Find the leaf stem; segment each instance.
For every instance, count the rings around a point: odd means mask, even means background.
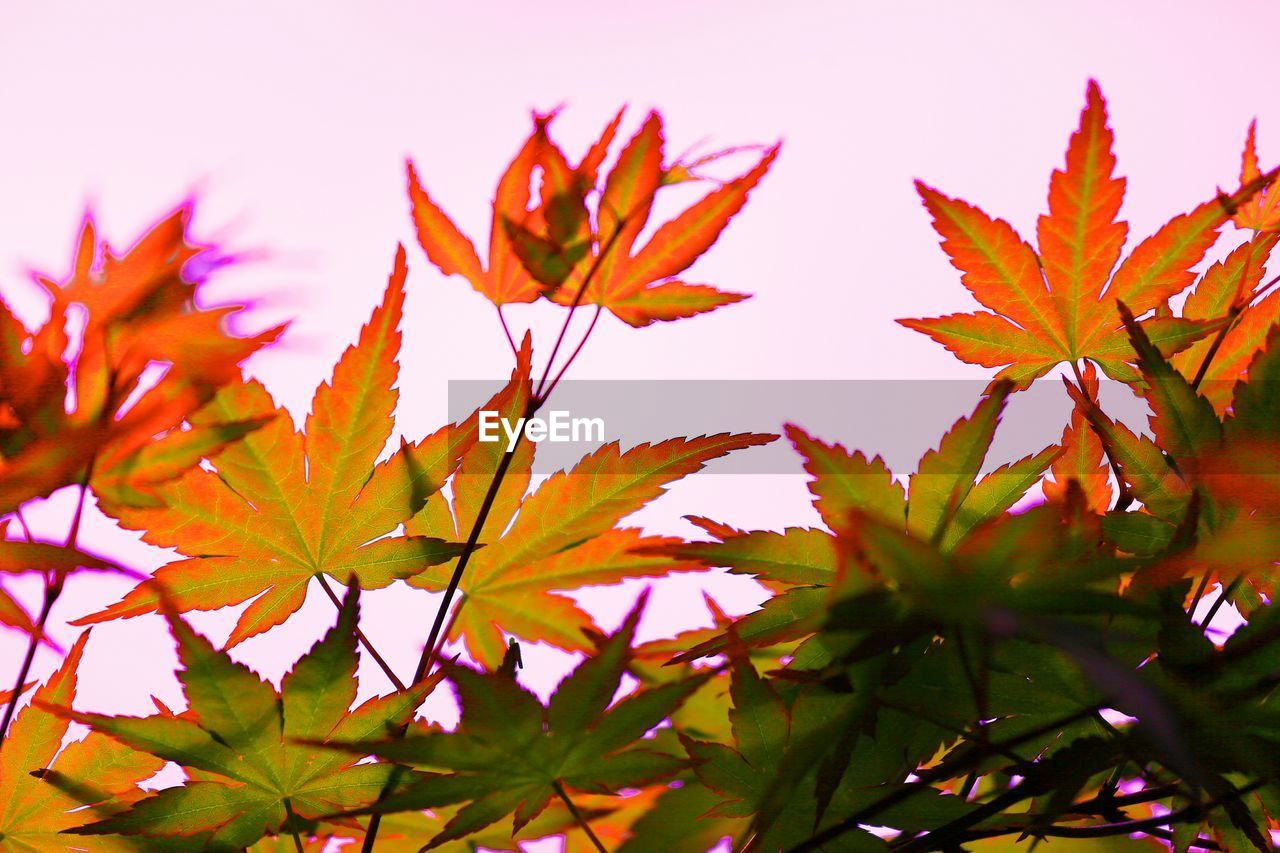
[[[92,475],[93,464],[91,461],[81,484],[79,495],[66,542],[66,547],[75,547],[78,542],[78,536],[83,517],[85,507],[89,481]]]
[[[553,789],[565,804],[578,825],[587,836],[599,853],[609,853],[568,795],[558,779],[553,782]]]
[[[413,681],[417,683],[426,675],[450,605],[457,592],[461,578],[478,544],[478,540],[500,487],[523,436],[522,430],[509,445],[495,472],[436,614],[431,632],[423,650]],[[573,316],[599,269],[604,258],[608,255],[623,229],[627,216],[619,221],[617,228],[594,259],[574,297],[561,328],[541,379],[526,405],[525,418],[532,417],[546,401],[551,389],[546,387],[556,357],[571,324]],[[586,333],[552,384],[552,388],[582,348],[595,325],[594,318]]]
[[[358,640],[399,692],[406,690],[406,686],[358,626],[353,630]],[[336,607],[341,610],[342,602],[335,592],[322,572],[317,572],[315,576],[326,594]]]
[[[282,801],[289,820],[291,834],[297,853],[304,853],[304,847],[297,826],[299,820],[292,806],[290,799],[286,797]]]

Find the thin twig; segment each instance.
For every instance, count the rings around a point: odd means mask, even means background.
[[[591,284],[603,261],[611,252],[633,211],[626,216],[620,218],[614,232],[602,247],[587,272],[570,305],[564,322],[553,347],[543,375],[534,393],[535,399],[545,400],[544,387],[551,372],[553,364],[570,326],[575,312],[580,305],[589,285]],[[583,339],[575,350],[573,356],[577,355],[590,332],[590,327]],[[556,380],[564,373],[562,369]],[[652,201],[652,193],[648,199]],[[592,321],[591,328],[595,327]]]
[[[441,634],[451,601],[458,591],[460,582],[472,555],[476,552],[483,526],[491,510],[503,481],[518,448],[523,434],[522,429],[510,443],[498,465],[472,527],[466,543],[452,574],[442,600],[436,611],[436,615],[413,678],[413,684],[425,677],[433,655],[434,648]],[[526,409],[525,418],[531,417],[535,410],[532,398]]]
[[[38,620],[29,640],[23,663],[20,668],[13,690],[6,705],[2,721],[0,721],[0,750],[3,747],[8,730],[14,714],[19,696],[26,681],[52,607],[57,597],[46,576],[46,581],[42,606]]]
[[[1192,388],[1197,390],[1205,377],[1212,362],[1222,346],[1227,335],[1236,325],[1243,314],[1250,307],[1257,304],[1257,298],[1264,294],[1280,281],[1280,276],[1276,276],[1251,294],[1247,303],[1232,307],[1228,313],[1227,320],[1223,327],[1219,330],[1204,357],[1191,384]]]
[[[609,853],[591,828],[588,823],[567,794],[559,780],[555,780],[552,787],[565,804],[578,825],[600,853]]]
[[[402,692],[406,690],[406,686],[358,626],[353,629],[355,635],[359,641],[395,687],[397,691]],[[340,611],[342,607],[342,601],[336,594],[323,573],[317,571],[315,575],[325,593]]]
[[[1165,815],[1138,820],[1125,820],[1089,826],[1056,826],[1008,829],[1000,833],[1025,832],[1035,835],[1082,839],[1148,833],[1181,823],[1197,820],[1214,808],[1239,799],[1265,783],[1259,781],[1207,802],[1195,802]],[[905,853],[921,853],[928,850],[948,850],[952,845],[971,839],[964,831],[975,824],[1002,811],[1009,806],[1035,794],[1035,790],[1024,790],[1025,785],[1020,785],[956,820],[895,846],[895,850]],[[981,837],[992,837],[984,832]]]
[[[1191,383],[1192,390],[1197,390],[1204,379],[1212,362],[1222,345],[1228,333],[1234,326],[1241,312],[1234,309],[1228,315],[1228,320],[1216,334],[1199,367]]]
[[[988,750],[970,749],[964,757],[951,760],[946,759],[917,774],[916,782],[903,785],[885,796],[858,810],[854,814],[816,834],[789,849],[789,853],[801,853],[822,849],[825,844],[871,821],[875,816],[931,787],[933,783],[978,765],[993,752],[1001,751],[1061,729],[1093,714],[1097,706],[1089,706],[1005,740],[990,744]]]
[[[1207,591],[1210,575],[1207,571],[1202,577],[1200,582],[1191,601],[1190,607],[1188,609],[1188,616],[1193,618],[1195,610]]]
[[[44,588],[42,605],[11,695],[5,709],[3,717],[0,721],[0,749],[3,744],[15,712],[19,696],[29,674],[37,648],[44,636],[52,609],[62,592],[66,576],[58,571],[47,571],[44,575]],[[76,547],[88,489],[88,482],[92,475],[93,464],[91,460],[82,478],[78,500],[66,541],[65,547]],[[32,538],[28,529],[28,539]]]
[[[500,487],[517,450],[524,432],[522,429],[509,445],[495,471],[490,484],[436,613],[428,639],[423,648],[413,679],[414,685],[426,676],[434,660],[437,642],[441,642],[445,619],[469,562],[479,543],[479,538]],[[548,391],[544,392],[560,347],[563,343],[575,313],[602,264],[613,248],[633,210],[618,220],[614,232],[601,248],[585,275],[570,306],[547,363],[542,377],[526,405],[524,418],[532,417],[546,401]],[[360,853],[371,853],[380,828],[381,814],[375,814],[371,817]],[[391,774],[379,795],[379,801],[399,782],[400,770],[397,766]],[[566,364],[571,363],[580,351],[595,324],[594,320]],[[395,734],[402,737],[407,726],[401,726]],[[652,192],[646,200],[651,204]],[[563,371],[556,375],[557,383]]]
[[[903,853],[921,853],[928,850],[947,850],[954,849],[954,845],[963,839],[963,831],[987,818],[1001,813],[1011,806],[1037,795],[1040,791],[1039,787],[1029,785],[1024,782],[969,811],[964,815],[924,834],[892,845],[893,850]]]
[[[1218,597],[1209,609],[1201,623],[1206,629],[1210,626],[1217,613],[1222,606],[1241,584],[1243,577],[1239,576],[1228,585],[1222,589]]]
[[[439,661],[449,637],[452,633],[457,622],[461,611],[468,599],[466,592],[459,592],[457,603],[453,609],[434,649],[428,662],[427,671],[429,672],[434,663]]]
[[[1100,795],[1072,805],[1068,811],[1080,814],[1094,814],[1113,811],[1129,806],[1145,804],[1180,794],[1179,786],[1175,784],[1165,784],[1124,795],[1104,797]]]
[[[1089,826],[1058,826],[1044,832],[1044,834],[1068,838],[1095,838],[1146,832],[1152,829],[1198,820],[1213,809],[1239,799],[1263,786],[1264,781],[1256,781],[1242,788],[1234,789],[1231,793],[1203,803],[1193,803],[1178,810],[1165,815],[1136,820]]]
[[[597,305],[596,310],[583,336],[575,349],[542,395],[543,399],[548,398],[570,366],[582,350],[587,340],[590,336],[603,310],[603,305]]]

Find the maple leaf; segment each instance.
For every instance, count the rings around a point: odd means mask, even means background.
[[[597,848],[577,827],[576,820],[563,801],[553,800],[543,811],[514,834],[508,828],[492,825],[468,836],[466,843],[468,849],[481,849],[504,853],[520,853],[528,842],[559,836],[562,840],[562,853],[594,853]],[[662,786],[656,786],[625,796],[587,794],[574,796],[574,805],[607,849],[614,849],[628,836],[635,821],[652,809]],[[382,816],[376,849],[381,853],[418,853],[424,841],[439,834],[464,806],[434,806],[429,812],[410,811]],[[348,833],[354,842],[363,840],[364,832]]]
[[[715,541],[645,547],[642,552],[695,560],[707,567],[728,567],[731,571],[756,575],[780,593],[736,623],[734,630],[741,641],[753,647],[800,639],[816,630],[832,588],[846,595],[869,584],[870,578],[843,571],[844,560],[833,532],[844,528],[851,514],[864,514],[896,529],[907,530],[948,550],[960,545],[974,528],[1004,513],[1021,499],[1063,451],[1057,446],[980,474],[1012,386],[1001,382],[977,406],[972,415],[958,420],[939,442],[938,448],[924,453],[905,491],[882,459],[818,440],[796,425],[786,425],[785,432],[805,461],[815,506],[831,532],[794,527],[779,533],[767,531],[741,531],[710,525]],[[689,661],[722,651],[729,637],[723,634],[698,643],[675,658],[674,662]]]
[[[825,820],[812,791],[813,778],[789,793],[779,790],[779,777],[784,774],[794,742],[812,735],[799,721],[800,717],[769,681],[761,677],[741,646],[730,648],[729,717],[731,744],[681,736],[681,740],[694,765],[697,781],[687,787],[704,787],[710,793],[711,807],[704,812],[706,819],[750,823],[749,831],[762,849],[791,849]],[[887,851],[888,847],[878,839],[863,832],[847,840],[847,850]],[[865,788],[848,786],[840,792],[843,807],[865,793]],[[919,829],[914,816],[899,815],[910,828]]]
[[[411,211],[418,239],[429,259],[444,275],[461,275],[496,305],[536,301],[547,287],[529,273],[518,254],[505,222],[525,223],[529,216],[531,178],[535,168],[543,164],[548,143],[547,126],[553,116],[535,115],[533,130],[502,176],[495,193],[487,266],[482,264],[472,243],[427,193],[412,162],[407,164]],[[575,184],[594,185],[596,173],[621,119],[621,111],[606,128],[600,141],[594,145],[576,168],[571,170]]]
[[[119,501],[148,500],[151,487],[195,465],[203,455],[255,428],[253,421],[211,424],[191,435],[177,431],[187,417],[209,401],[219,386],[238,377],[241,361],[277,337],[283,326],[245,338],[227,332],[228,319],[241,309],[238,305],[204,307],[194,299],[203,277],[199,266],[217,266],[207,256],[211,248],[195,244],[188,235],[191,208],[183,206],[164,219],[120,256],[98,241],[92,218],[84,221],[71,276],[59,283],[44,275],[36,278],[52,300],[49,321],[30,334],[5,306],[0,307],[0,485],[0,511],[8,512],[27,499],[43,496],[92,472],[91,484],[99,494]],[[159,367],[159,379],[148,378]]]
[[[474,423],[443,429],[415,444],[404,444],[383,463],[375,463],[392,430],[401,318],[406,271],[404,253],[400,248],[383,301],[335,367],[331,382],[317,387],[304,435],[295,431],[288,413],[276,407],[257,381],[226,387],[194,422],[198,428],[207,416],[225,421],[266,420],[265,424],[214,457],[215,472],[196,467],[160,490],[162,508],[114,508],[123,526],[140,530],[148,543],[177,549],[188,557],[166,565],[115,604],[76,623],[93,623],[156,611],[162,589],[179,611],[214,609],[256,598],[241,615],[229,639],[228,647],[279,624],[301,607],[311,578],[327,574],[342,584],[352,579],[364,589],[383,587],[457,555],[463,546],[423,536],[385,536],[420,509],[428,496],[443,484],[461,452],[474,437]]]
[[[35,635],[37,630],[34,622],[23,606],[8,592],[0,586],[0,624],[14,629],[29,635]]]
[[[722,184],[674,218],[657,228],[642,248],[634,247],[648,220],[657,193],[674,167],[664,167],[663,123],[660,114],[652,111],[638,132],[622,150],[599,196],[593,245],[562,285],[549,294],[557,303],[572,304],[576,301],[602,306],[633,327],[694,316],[745,299],[745,295],[721,291],[708,285],[689,283],[676,278],[713,245],[733,217],[744,207],[748,196],[774,163],[781,145],[768,148],[757,164],[744,174]],[[585,281],[587,290],[579,296]]]
[[[1081,406],[1075,406],[1059,443],[1064,452],[1051,464],[1052,479],[1046,479],[1042,486],[1045,498],[1065,502],[1072,480],[1080,485],[1088,508],[1097,513],[1104,513],[1111,507],[1112,493],[1109,470],[1104,457],[1104,448],[1095,430],[1091,428]],[[1096,402],[1099,388],[1096,370],[1090,362],[1082,371],[1083,389],[1088,400]]]
[[[726,798],[710,815],[716,817],[748,817],[754,813],[756,804],[763,799],[773,783],[790,735],[790,718],[785,704],[776,692],[739,653],[734,655],[731,667],[730,694],[732,705],[728,715],[735,747],[683,737],[682,741],[695,764],[695,771],[704,785]]]
[[[577,166],[573,166],[546,133],[554,115],[535,115],[533,131],[501,179],[494,201],[488,267],[482,264],[473,245],[429,196],[410,163],[409,191],[418,239],[432,262],[446,275],[461,275],[496,305],[533,301],[545,294],[562,304],[573,304],[589,274],[592,278],[581,301],[602,306],[633,327],[693,316],[747,298],[743,295],[677,279],[716,240],[776,159],[778,146],[769,149],[754,168],[719,187],[655,231],[647,244],[632,253],[647,222],[655,196],[661,187],[693,179],[687,167],[663,165],[662,117],[653,112],[617,159],[599,195],[593,233],[586,199],[596,183],[598,170],[623,118],[619,111]],[[541,169],[543,180],[538,204],[531,210],[530,178],[535,168]]]
[[[7,704],[15,696],[15,691],[11,690],[0,690],[0,704]],[[19,697],[34,685],[34,682],[28,682],[20,687],[16,692]]]
[[[298,853],[298,845],[290,836],[267,837],[247,848],[247,853]],[[326,834],[305,838],[300,838],[302,853],[324,853],[341,836]]]
[[[1215,328],[1215,323],[1163,314],[1170,298],[1185,290],[1194,280],[1193,270],[1216,240],[1220,226],[1275,175],[1257,177],[1231,197],[1221,196],[1173,219],[1140,244],[1117,267],[1128,226],[1117,219],[1126,181],[1114,176],[1113,135],[1107,124],[1106,105],[1096,82],[1090,81],[1079,126],[1068,146],[1065,170],[1055,171],[1050,180],[1049,213],[1040,217],[1037,230],[1039,254],[1006,223],[920,183],[916,184],[953,265],[962,272],[962,283],[988,311],[898,322],[933,337],[964,362],[1001,368],[997,376],[1022,388],[1063,361],[1093,360],[1111,378],[1136,383],[1133,352],[1114,307],[1121,300],[1139,317],[1156,310],[1157,314],[1143,323],[1149,337],[1166,355],[1186,348]]]
[[[140,836],[145,839],[181,836],[192,850],[242,850],[265,836],[307,830],[321,815],[361,807],[375,801],[393,771],[388,765],[355,764],[356,759],[337,751],[320,751],[300,741],[351,740],[371,737],[406,723],[443,675],[439,672],[402,692],[371,699],[349,712],[356,695],[356,629],[359,589],[352,584],[345,597],[336,625],[284,676],[279,692],[197,634],[175,612],[165,611],[183,669],[178,674],[190,708],[178,715],[162,707],[150,717],[111,716],[72,710],[65,699],[43,701],[40,706],[126,745],[181,765],[191,778],[185,785],[162,790],[109,817],[75,829],[78,834]]]
[[[13,574],[37,571],[47,571],[64,576],[78,569],[107,571],[119,569],[114,563],[71,546],[65,546],[41,542],[17,541],[0,538],[0,572]],[[8,523],[0,523],[0,537],[4,534]]]
[[[461,584],[466,599],[448,636],[452,640],[464,639],[471,657],[488,668],[497,668],[507,647],[504,630],[529,641],[543,641],[565,650],[586,651],[591,647],[582,629],[594,626],[591,619],[567,597],[554,592],[618,582],[627,578],[664,575],[672,571],[701,569],[697,564],[641,551],[678,541],[668,537],[646,536],[634,528],[615,528],[616,524],[660,495],[668,484],[701,469],[707,462],[731,452],[773,441],[776,435],[722,434],[639,445],[623,452],[617,442],[607,444],[580,461],[572,470],[556,472],[529,495],[524,497],[533,456],[531,443],[518,450],[493,506],[485,530],[493,531],[485,548],[474,553]],[[405,525],[408,533],[448,538],[465,535],[473,521],[500,451],[499,443],[479,442],[465,455],[456,478],[452,505],[438,499]],[[451,567],[443,566],[409,579],[409,584],[435,591],[445,588]],[[506,405],[520,406],[523,393]]]
[[[451,805],[467,800],[425,850],[466,837],[514,812],[513,832],[519,832],[557,797],[578,791],[593,794],[613,794],[622,789],[638,787],[668,777],[686,765],[679,757],[635,744],[673,711],[706,679],[706,675],[652,689],[637,691],[611,704],[630,659],[630,648],[645,600],[643,595],[617,632],[602,641],[596,654],[583,661],[558,687],[546,707],[510,677],[454,665],[445,667],[457,690],[463,714],[455,732],[411,733],[402,740],[356,742],[345,747],[355,754],[369,754],[414,767],[453,771],[425,776],[372,808],[377,812],[392,812]]]
[[[1250,380],[1237,383],[1227,419],[1221,422],[1209,401],[1198,393],[1181,374],[1146,346],[1142,366],[1150,388],[1145,395],[1152,410],[1151,429],[1173,475],[1157,484],[1163,488],[1153,509],[1167,520],[1182,523],[1190,515],[1197,529],[1192,543],[1138,575],[1146,583],[1167,582],[1193,572],[1224,579],[1243,578],[1261,595],[1273,596],[1275,563],[1280,559],[1280,534],[1275,523],[1280,514],[1280,479],[1275,470],[1275,453],[1280,444],[1280,418],[1274,390],[1280,377],[1280,334],[1275,328],[1249,368]],[[1143,499],[1154,485],[1140,480],[1134,493]],[[1239,610],[1247,614],[1254,604],[1238,600]],[[1135,330],[1135,347],[1144,348],[1140,330]],[[1180,518],[1179,504],[1188,508]]]
[[[1188,296],[1182,311],[1184,317],[1200,320],[1227,318],[1228,325],[1211,338],[1199,341],[1171,358],[1172,362],[1222,414],[1227,410],[1237,381],[1244,377],[1251,361],[1264,345],[1269,330],[1280,321],[1280,291],[1266,292],[1268,286],[1262,283],[1266,263],[1280,237],[1280,233],[1272,232],[1258,235],[1234,249],[1227,257],[1211,266]]]
[[[1280,189],[1270,182],[1252,198],[1242,204],[1232,219],[1238,227],[1258,231],[1274,231],[1280,228]],[[1242,156],[1240,179],[1242,185],[1253,183],[1263,178],[1256,151],[1256,120],[1250,123]]]
[[[905,494],[882,460],[814,440],[798,427],[788,427],[788,434],[805,460],[805,469],[813,478],[810,486],[816,508],[830,529],[836,530],[851,511],[863,511],[892,525],[902,525],[923,538],[935,540],[945,548],[953,547],[977,524],[1000,515],[1019,501],[1062,451],[1056,445],[983,474],[982,470],[1012,386],[998,382],[975,407],[971,415],[957,420],[934,448],[924,454],[909,479]]]
[[[128,748],[96,732],[59,750],[68,728],[68,722],[43,708],[47,705],[69,705],[75,698],[78,669],[89,634],[85,631],[71,648],[58,671],[34,693],[33,704],[18,712],[0,753],[0,850],[67,851],[83,848],[75,837],[64,834],[90,820],[117,812],[146,793],[136,786],[159,771],[164,763],[151,755]],[[130,851],[146,849],[129,839],[105,838],[92,849],[104,851]]]
[[[1064,384],[1076,407],[1073,417],[1087,420],[1112,461],[1123,484],[1143,506],[1144,511],[1166,521],[1177,523],[1181,518],[1191,497],[1190,476],[1194,474],[1196,458],[1221,440],[1221,426],[1211,405],[1166,359],[1125,306],[1121,305],[1121,314],[1130,335],[1144,383],[1140,391],[1152,410],[1150,423],[1154,438],[1138,434],[1122,423],[1109,417],[1096,404],[1096,383],[1087,378],[1082,389],[1065,380]]]
[[[1067,389],[1078,410],[1095,412],[1089,421],[1103,440],[1133,497],[1140,501],[1146,511],[1162,519],[1168,520],[1180,518],[1191,492],[1182,478],[1170,465],[1164,450],[1149,436],[1136,433],[1122,422],[1114,420],[1097,410],[1090,401],[1073,385],[1067,383]]]

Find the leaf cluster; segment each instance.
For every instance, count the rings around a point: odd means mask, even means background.
[[[1280,550],[1280,303],[1265,270],[1280,233],[1274,172],[1261,171],[1251,126],[1237,188],[1204,199],[1129,249],[1106,101],[1093,82],[1062,168],[1053,172],[1033,246],[1004,221],[921,183],[918,188],[946,254],[982,310],[904,322],[970,363],[997,370],[989,387],[910,471],[892,471],[881,458],[786,424],[821,525],[755,531],[692,515],[696,538],[652,535],[625,522],[677,480],[776,437],[729,433],[602,448],[534,486],[535,446],[481,441],[477,413],[419,439],[394,442],[408,259],[398,250],[382,300],[315,395],[302,429],[239,364],[278,332],[245,338],[226,332],[226,314],[195,299],[197,257],[181,211],[119,257],[99,245],[90,223],[66,282],[45,281],[52,317],[33,331],[0,311],[0,511],[13,515],[0,542],[0,572],[40,571],[46,592],[39,617],[0,596],[0,619],[30,635],[30,655],[5,703],[11,715],[31,686],[26,673],[66,577],[80,569],[119,569],[76,540],[85,498],[176,558],[82,625],[162,613],[177,644],[185,708],[129,718],[76,708],[75,685],[87,632],[16,717],[0,743],[0,850],[309,850],[354,843],[366,850],[501,849],[560,834],[566,850],[707,850],[725,841],[739,851],[979,851],[1052,845],[1079,849],[1269,850],[1280,823],[1280,722],[1274,698],[1280,654],[1274,575]],[[685,279],[774,164],[777,146],[658,228],[647,227],[658,192],[703,180],[701,168],[736,151],[668,163],[661,117],[651,113],[615,155],[621,113],[575,164],[550,136],[555,114],[541,115],[497,185],[486,261],[409,169],[411,216],[426,257],[444,276],[460,275],[496,306],[515,361],[508,382],[480,408],[514,420],[539,411],[605,312],[634,327],[701,314],[743,297]],[[715,625],[637,645],[646,596],[609,632],[565,594],[586,587],[707,569],[753,576],[771,593],[758,610],[731,618],[709,601]],[[337,622],[275,687],[227,651],[290,619],[314,588],[334,601]],[[1000,422],[1023,388],[1056,371],[1072,412],[1037,453],[996,460]],[[419,625],[374,631],[358,617],[360,591],[397,584],[437,593]],[[70,486],[82,500],[62,545],[26,531],[22,504]],[[544,702],[523,683],[521,643],[545,643],[582,657]],[[512,336],[503,306],[535,302],[565,318],[538,371],[532,335]],[[243,606],[223,649],[193,631],[184,613]],[[1108,412],[1100,374],[1145,402],[1151,415],[1141,429]],[[454,728],[419,718],[424,700],[447,682],[461,705]],[[402,680],[368,635],[421,648],[418,671]],[[360,646],[395,689],[356,704]],[[564,348],[574,311],[595,305],[592,324],[573,349]],[[170,761],[185,781],[159,790],[144,783]],[[91,733],[62,747],[72,720]],[[1228,222],[1237,244],[1215,251]]]

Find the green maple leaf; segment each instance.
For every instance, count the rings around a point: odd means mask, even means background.
[[[723,801],[710,812],[715,817],[745,818],[754,813],[755,806],[769,791],[787,746],[790,730],[789,714],[785,703],[742,654],[733,661],[730,691],[732,702],[729,717],[735,746],[682,738],[689,755],[696,763],[696,773],[705,786],[722,795]]]
[[[701,470],[705,464],[728,453],[773,441],[775,435],[719,434],[641,444],[624,451],[616,441],[603,446],[567,470],[557,472],[526,496],[535,452],[531,441],[519,445],[491,509],[480,541],[487,546],[473,555],[460,585],[467,601],[450,631],[449,640],[463,639],[472,658],[487,668],[497,668],[507,647],[504,631],[571,651],[591,651],[584,630],[595,627],[590,617],[559,591],[699,569],[697,562],[667,557],[657,549],[680,542],[672,537],[644,535],[639,529],[615,526],[662,494],[668,484]],[[452,481],[452,503],[433,495],[424,510],[406,524],[407,533],[452,540],[467,537],[504,449],[498,442],[477,442],[466,452]],[[411,585],[436,591],[445,588],[452,568],[447,565],[425,571],[408,580]],[[521,412],[530,390],[517,387],[495,410],[510,418]]]
[[[461,722],[455,732],[432,731],[410,735],[402,740],[353,742],[344,747],[355,754],[369,754],[417,768],[452,771],[421,777],[370,810],[387,813],[453,805],[467,800],[426,848],[432,848],[470,835],[514,812],[515,833],[535,818],[561,793],[610,794],[670,777],[687,764],[682,758],[635,743],[665,719],[706,680],[701,676],[633,693],[609,707],[631,658],[631,645],[644,603],[643,597],[616,633],[603,640],[596,655],[585,660],[558,687],[547,707],[510,677],[454,665],[445,668],[456,687],[462,708]]]
[[[793,424],[785,431],[804,460],[815,507],[831,531],[839,531],[853,514],[865,515],[895,529],[935,542],[944,552],[959,547],[978,526],[1002,515],[1020,500],[1063,451],[1057,445],[981,474],[1012,386],[998,382],[967,417],[958,419],[936,447],[923,455],[905,490],[881,458],[820,441]],[[755,575],[779,593],[735,626],[739,639],[753,647],[794,640],[812,633],[819,628],[829,589],[838,584],[845,595],[871,588],[871,575],[841,571],[841,557],[835,536],[827,531],[794,527],[781,532],[738,530],[698,520],[717,540],[645,547],[642,551]],[[675,659],[685,661],[720,652],[726,645],[725,635],[699,643]]]
[[[171,611],[167,613],[183,668],[179,675],[190,707],[178,715],[161,706],[159,714],[141,718],[77,712],[64,705],[44,704],[45,709],[85,725],[123,744],[181,765],[191,778],[185,785],[162,790],[119,814],[74,830],[79,834],[140,836],[156,839],[178,836],[193,850],[241,850],[268,835],[307,830],[321,815],[362,807],[376,800],[393,771],[387,764],[355,764],[356,758],[337,751],[320,751],[299,741],[349,740],[376,736],[406,723],[442,676],[437,674],[405,691],[371,699],[349,713],[356,694],[356,637],[358,588],[351,586],[336,624],[285,676],[279,692],[198,635]]]
[[[94,817],[112,813],[145,793],[136,785],[159,771],[163,763],[152,756],[128,748],[96,732],[59,750],[68,728],[67,721],[41,708],[45,703],[71,703],[76,695],[77,671],[88,636],[85,631],[69,651],[61,667],[35,693],[33,705],[20,710],[6,736],[3,752],[0,756],[0,851],[68,851],[81,848],[75,837],[64,834]],[[129,838],[104,839],[93,849],[104,851],[131,851],[144,849]],[[0,699],[9,700],[9,693],[0,691]]]

